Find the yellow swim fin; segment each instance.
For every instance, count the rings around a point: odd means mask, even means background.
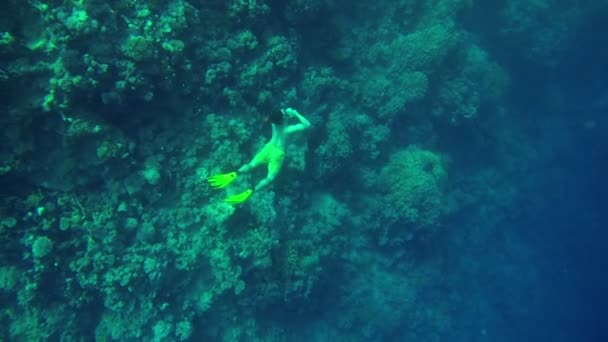
[[[228,172],[230,173],[221,174],[212,176],[207,179],[208,182],[213,188],[218,189],[224,188],[236,179],[238,173],[234,172]]]
[[[239,204],[244,202],[252,195],[253,191],[252,189],[249,189],[241,193],[230,196],[229,196],[224,200],[228,203],[233,204]]]

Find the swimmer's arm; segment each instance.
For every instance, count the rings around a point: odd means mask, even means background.
[[[288,116],[297,118],[300,122],[300,123],[286,127],[285,132],[288,133],[292,133],[305,130],[311,126],[310,122],[296,110],[291,108],[286,108],[285,112]]]

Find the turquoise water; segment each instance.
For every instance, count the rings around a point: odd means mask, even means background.
[[[605,43],[607,4],[597,1],[513,1],[409,0],[353,3],[341,0],[238,1],[7,1],[0,6],[0,341],[606,341],[606,231],[608,96],[608,50]],[[217,190],[209,183],[210,177],[233,172],[227,185]],[[252,188],[253,193],[236,204],[225,201]]]

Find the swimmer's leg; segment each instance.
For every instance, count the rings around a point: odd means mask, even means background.
[[[238,171],[240,173],[245,173],[263,164],[268,162],[269,153],[271,152],[271,149],[269,149],[269,145],[266,145],[262,150],[258,152],[250,162],[240,167]]]
[[[238,169],[239,174],[240,173],[246,173],[262,164],[262,159],[258,153],[249,163],[245,164]]]
[[[274,181],[274,180],[278,174],[281,168],[281,163],[271,162],[268,165],[268,171],[267,176],[263,179],[255,186],[254,190],[257,191],[265,187],[269,184]]]

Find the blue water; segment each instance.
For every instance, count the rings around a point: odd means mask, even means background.
[[[518,204],[521,215],[501,224],[499,229],[485,238],[483,247],[474,257],[482,260],[484,272],[462,288],[468,295],[460,323],[466,333],[450,337],[446,340],[509,341],[604,341],[608,340],[605,310],[608,300],[606,289],[608,284],[606,251],[608,214],[606,200],[608,185],[604,178],[608,170],[608,153],[606,146],[608,116],[606,83],[608,50],[600,37],[607,31],[603,13],[587,18],[587,22],[567,44],[567,48],[555,68],[533,70],[526,64],[513,64],[511,76],[516,80],[511,99],[513,121],[524,133],[524,141],[538,151],[539,160],[531,165],[521,165],[529,169],[529,175],[520,175],[511,182],[526,185],[521,200]],[[493,316],[479,315],[474,306],[490,305]],[[468,333],[476,330],[484,332],[477,335]],[[498,259],[491,256],[498,250]],[[514,240],[506,243],[504,237]]]

